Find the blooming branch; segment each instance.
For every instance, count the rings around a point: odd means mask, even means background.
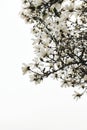
[[[24,0],[23,3],[23,9],[21,13],[21,15],[25,20],[26,22],[31,24],[33,25],[32,32],[34,34],[35,38],[33,44],[35,50],[36,56],[31,64],[28,65],[24,64],[23,68],[22,66],[23,74],[25,74],[29,71],[30,79],[31,81],[35,81],[35,83],[40,83],[43,79],[53,75],[54,79],[61,79],[62,81],[62,86],[75,87],[81,87],[83,91],[80,95],[79,92],[75,92],[75,97],[81,97],[85,92],[86,94],[87,74],[87,1],[85,0],[84,1],[80,0],[67,0],[55,0]]]

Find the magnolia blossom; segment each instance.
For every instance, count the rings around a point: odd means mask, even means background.
[[[42,0],[32,0],[33,3],[37,6],[41,4],[42,2]]]
[[[27,73],[30,69],[30,68],[27,64],[23,63],[23,65],[22,69],[23,75]]]
[[[84,81],[87,82],[87,75],[84,76]]]

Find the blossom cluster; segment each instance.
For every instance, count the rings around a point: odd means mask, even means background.
[[[86,92],[87,88],[87,1],[85,0],[23,0],[23,9],[21,13],[21,15],[25,20],[28,24],[29,23],[33,25],[32,31],[31,31],[34,35],[35,37],[33,43],[34,48],[35,50],[36,56],[33,60],[33,63],[32,63],[28,65],[24,64],[23,68],[22,66],[23,74],[29,72],[30,77],[31,81],[35,81],[35,83],[40,83],[43,79],[48,77],[49,76],[53,77],[57,79],[61,79],[62,83],[62,86],[76,87],[80,87],[82,90],[81,94],[77,92],[76,91],[75,96],[80,97]]]

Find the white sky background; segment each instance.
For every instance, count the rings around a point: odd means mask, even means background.
[[[21,0],[4,0],[0,1],[0,130],[87,130],[87,95],[83,97],[79,100],[78,101],[74,100],[72,96],[73,92],[73,89],[67,88],[61,88],[59,83],[55,80],[50,79],[45,79],[40,85],[36,85],[33,83],[29,82],[29,80],[28,75],[24,76],[23,77],[21,69],[23,61],[24,62],[26,63],[30,62],[33,58],[33,48],[30,38],[31,40],[31,33],[30,35],[29,25],[25,24],[24,20],[20,18],[19,13],[21,9]]]

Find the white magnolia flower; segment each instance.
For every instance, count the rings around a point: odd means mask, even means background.
[[[63,6],[64,10],[70,10],[74,8],[74,7],[73,3],[67,3],[69,2],[65,3],[64,8]]]
[[[80,25],[83,24],[81,19],[78,15],[77,19],[77,23]]]
[[[27,64],[23,63],[24,66],[22,68],[23,75],[27,73],[30,69],[30,68]]]
[[[75,3],[75,9],[81,8],[83,1],[79,0],[76,0]]]
[[[33,4],[35,4],[37,6],[41,4],[42,2],[42,0],[33,0]]]
[[[45,2],[49,2],[49,0],[44,0]]]
[[[70,58],[67,60],[67,64],[72,63],[73,60]]]
[[[34,81],[35,76],[33,75],[29,75],[31,83],[33,81]]]
[[[41,78],[39,75],[36,75],[32,74],[34,75],[29,75],[30,79],[31,82],[35,81],[35,84],[39,84],[41,81],[40,77]]]
[[[44,46],[42,44],[38,46],[40,47],[36,48],[39,49],[39,53],[37,55],[40,57],[46,57],[44,56],[49,55],[49,49],[48,48],[44,48]]]
[[[84,81],[86,81],[87,83],[87,75],[84,76]]]
[[[39,58],[34,58],[32,63],[29,63],[29,66],[31,67],[31,71],[33,68],[33,70],[37,67],[39,66]]]
[[[58,12],[61,8],[61,4],[57,3],[56,2],[56,6],[54,3],[51,7],[51,11],[52,10],[55,8],[56,8]]]

